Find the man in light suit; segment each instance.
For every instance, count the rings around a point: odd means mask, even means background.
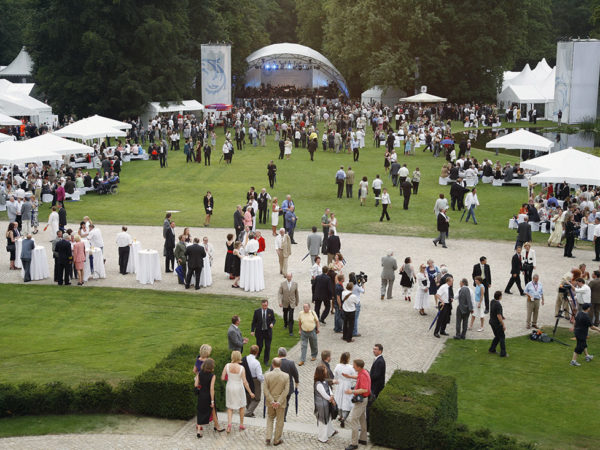
[[[279,306],[283,308],[284,328],[288,328],[290,336],[293,336],[294,310],[299,302],[298,286],[296,282],[292,280],[292,274],[288,273],[286,276],[286,281],[282,282],[279,288],[278,293]],[[316,247],[320,249],[320,246]]]
[[[270,349],[272,337],[272,330],[276,321],[274,311],[270,308],[268,308],[268,300],[264,299],[261,303],[261,308],[255,310],[251,326],[251,335],[256,337],[256,343],[259,348],[259,352],[256,358],[259,358],[264,346],[265,351],[263,356],[265,365],[267,364],[270,358]]]
[[[192,274],[195,274],[195,289],[199,291],[200,287],[199,285],[201,273],[203,269],[204,261],[206,254],[204,247],[199,244],[200,240],[196,237],[194,240],[192,245],[186,248],[185,253],[187,260],[187,266],[188,270],[187,272],[185,288],[189,290]]]
[[[395,272],[398,268],[397,262],[393,255],[393,251],[388,250],[387,254],[382,258],[381,263],[382,267],[383,267],[381,275],[381,300],[383,300],[387,290],[387,299],[392,299],[392,293],[393,285],[395,278]]]
[[[288,259],[291,254],[291,241],[290,237],[286,233],[284,228],[279,229],[279,233],[275,239],[275,248],[278,255],[280,268],[280,274],[284,275],[288,273],[287,272]]]
[[[321,249],[322,241],[322,237],[317,232],[317,227],[313,225],[312,229],[312,233],[308,235],[307,240],[307,249],[310,255],[311,259],[311,264],[315,264],[315,257],[318,256]]]
[[[293,360],[287,358],[287,350],[283,347],[278,348],[278,358],[281,362],[281,371],[288,374],[289,380],[289,389],[287,394],[285,410],[284,417],[284,421],[287,413],[289,406],[291,394],[294,392],[294,381],[297,385],[299,382],[299,378],[298,371],[296,365]],[[271,365],[271,370],[275,369]]]
[[[240,330],[239,329],[240,319],[238,315],[234,315],[232,318],[232,325],[230,325],[228,332],[228,340],[229,350],[233,351],[235,350],[243,352],[243,345],[248,342],[248,338],[243,338]]]
[[[35,244],[32,238],[30,232],[22,242],[22,248],[20,257],[21,259],[24,272],[24,282],[28,282],[31,281],[30,269],[32,254]]]
[[[456,308],[456,334],[453,339],[465,339],[467,330],[468,320],[474,309],[473,301],[470,290],[468,287],[468,283],[467,279],[462,279],[460,283],[460,289],[458,293],[458,304]]]
[[[267,408],[266,445],[270,445],[272,436],[273,438],[273,445],[276,446],[284,442],[281,440],[285,418],[285,414],[288,404],[288,396],[290,389],[289,375],[281,370],[282,359],[278,358],[274,358],[272,362],[273,370],[265,374],[264,391]],[[276,418],[275,434],[273,435],[273,423]]]

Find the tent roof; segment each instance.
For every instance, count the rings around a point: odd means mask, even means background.
[[[91,154],[94,152],[94,148],[58,136],[52,133],[47,133],[22,142],[29,144],[28,147],[35,148],[45,149],[49,151],[60,155],[83,154]]]
[[[0,125],[9,126],[14,126],[21,125],[21,121],[18,120],[11,117],[0,112]]]
[[[443,102],[447,101],[447,98],[443,98],[426,93],[421,93],[408,97],[404,97],[400,99],[401,101],[415,103],[436,103]]]
[[[0,133],[0,142],[9,141],[14,141],[15,139],[15,137],[11,135],[3,134],[5,133]]]
[[[521,129],[490,141],[486,144],[486,148],[525,149],[543,151],[547,152],[555,145],[552,141],[539,135],[535,134],[523,129]]]
[[[590,155],[589,154],[575,149],[571,147],[528,160],[521,163],[521,167],[525,169],[541,171],[546,171],[563,167],[569,160],[585,161]]]
[[[509,85],[498,95],[498,100],[519,103],[544,103],[549,99],[534,85]]]
[[[46,161],[51,160],[61,160],[62,156],[39,146],[33,146],[26,141],[7,141],[0,144],[0,164],[17,164]]]
[[[570,148],[542,157],[547,159],[543,164],[553,167],[548,170],[544,170],[530,179],[535,182],[565,182],[575,184],[587,184],[600,185],[600,158],[590,154]],[[552,155],[555,159],[549,159]],[[541,158],[535,158],[532,162]]]
[[[168,102],[166,106],[161,106],[159,102],[151,102],[149,105],[151,109],[155,112],[159,113],[166,112],[191,111],[200,111],[204,109],[204,105],[196,100],[186,100],[179,102]]]
[[[33,66],[33,62],[30,56],[23,46],[19,53],[11,63],[4,69],[0,72],[0,76],[31,76]]]
[[[55,132],[54,134],[61,137],[66,137],[86,140],[98,138],[111,137],[122,137],[127,136],[125,132],[117,128],[131,128],[131,125],[111,119],[96,115],[78,121],[63,128]]]
[[[37,116],[41,111],[50,112],[52,107],[30,96],[29,93],[34,85],[30,84],[25,84],[13,83],[7,80],[0,79],[0,112],[8,115],[19,116],[23,115],[30,116]]]
[[[348,95],[348,91],[346,82],[344,78],[334,65],[323,55],[319,52],[309,47],[303,45],[291,43],[278,43],[263,47],[249,55],[246,59],[248,65],[254,64],[258,61],[275,59],[284,58],[291,58],[308,62],[306,63],[315,62],[320,63],[322,66],[320,70],[334,79],[340,88]]]

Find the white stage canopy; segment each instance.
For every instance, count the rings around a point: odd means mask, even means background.
[[[56,131],[54,134],[58,136],[86,140],[108,137],[123,137],[127,135],[125,132],[117,128],[118,127],[122,128],[131,127],[131,125],[111,119],[96,115],[91,117],[80,120],[61,129]]]
[[[21,125],[21,121],[7,115],[0,113],[0,125],[7,126],[17,126]]]
[[[523,129],[518,130],[490,141],[486,144],[486,148],[495,148],[518,149],[534,150],[548,152],[555,144],[550,140],[541,136]]]
[[[437,103],[446,102],[448,98],[443,98],[423,92],[409,97],[400,98],[400,101],[412,103]]]
[[[33,163],[31,162],[40,163],[43,161],[55,161],[62,160],[62,156],[56,153],[40,147],[28,145],[28,141],[8,141],[6,142],[0,143],[0,164],[5,164],[9,165],[16,164]]]
[[[2,133],[0,133],[0,142],[11,141],[17,140],[15,138],[15,136],[9,135]]]
[[[559,183],[563,182],[582,185],[585,184],[600,185],[600,158],[590,154],[570,148],[552,154],[530,160],[531,163],[540,165],[539,159],[546,158],[541,163],[545,168],[538,174],[532,177],[531,180],[537,183],[545,182],[552,183]]]

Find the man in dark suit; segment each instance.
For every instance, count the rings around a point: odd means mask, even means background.
[[[401,188],[402,194],[404,198],[403,207],[404,210],[408,210],[409,202],[412,190],[412,183],[407,179],[405,179],[401,184]]]
[[[240,233],[244,230],[243,215],[242,209],[241,205],[237,205],[236,210],[233,216],[234,220],[234,226],[236,234],[236,240],[239,240]]]
[[[279,143],[279,149],[280,151],[278,159],[284,160],[285,141],[282,139],[280,139],[278,145]]]
[[[440,234],[439,234],[438,238],[434,239],[433,242],[436,247],[438,243],[441,243],[443,248],[447,248],[445,241],[448,233],[449,227],[449,219],[446,214],[447,208],[442,208],[438,214],[437,219],[437,229]]]
[[[331,279],[328,274],[329,269],[325,266],[322,273],[315,277],[314,283],[313,302],[315,305],[314,310],[322,324],[326,324],[325,321],[329,313],[331,305],[331,300],[333,297],[333,287]],[[324,305],[324,312],[320,315],[321,305]]]
[[[174,268],[174,259],[175,261],[174,253],[174,249],[176,244],[175,239],[175,223],[174,221],[170,223],[170,226],[165,235],[164,250],[165,262],[165,273],[173,272]]]
[[[256,337],[256,342],[259,348],[259,352],[256,358],[259,358],[264,345],[265,351],[263,357],[264,363],[267,364],[270,358],[270,349],[272,337],[272,330],[276,321],[274,311],[270,308],[268,308],[268,300],[264,299],[261,303],[261,308],[255,310],[251,326],[251,335]]]
[[[259,223],[263,224],[267,224],[267,216],[268,202],[271,198],[264,188],[263,188],[257,198],[258,207],[259,213]]]
[[[522,267],[521,248],[520,246],[516,248],[516,251],[512,258],[511,263],[511,277],[504,291],[507,294],[511,294],[510,289],[515,283],[519,290],[521,296],[523,296],[524,292],[521,285],[520,273],[522,272]]]
[[[532,242],[532,236],[531,225],[527,222],[529,222],[529,218],[525,216],[524,221],[518,224],[517,233],[517,237],[516,241],[515,248],[524,246],[525,242]]]
[[[574,221],[574,215],[571,213],[567,213],[564,224],[565,228],[565,236],[564,257],[575,258],[572,254],[575,242],[575,238],[577,234]]]
[[[228,330],[228,346],[231,351],[238,350],[241,354],[243,351],[243,345],[248,342],[248,338],[243,338],[241,332],[239,328],[240,323],[240,319],[238,315],[234,315],[231,320],[232,324],[230,326]]]
[[[67,213],[63,203],[61,201],[59,204],[58,216],[59,214],[59,230],[63,232],[65,231],[65,228],[67,224]]]
[[[455,209],[455,204],[459,211],[463,209],[464,206],[463,201],[465,193],[469,190],[464,186],[462,178],[458,178],[456,182],[452,184],[450,192],[451,200],[451,206],[454,211]]]
[[[35,247],[35,243],[32,239],[32,235],[30,233],[26,235],[26,238],[22,242],[22,247],[20,256],[23,268],[24,274],[24,282],[30,282],[31,280],[30,268],[32,257],[32,252]]]
[[[488,314],[489,310],[489,290],[492,284],[491,271],[489,266],[487,263],[487,259],[484,255],[480,259],[480,263],[473,266],[472,277],[474,281],[476,277],[481,277],[484,288],[485,314]]]
[[[460,281],[460,288],[458,294],[458,303],[456,309],[456,334],[453,339],[465,339],[467,330],[468,320],[474,309],[474,305],[471,293],[468,287],[468,280],[465,278]]]
[[[287,358],[287,350],[283,347],[278,348],[278,357],[281,362],[281,371],[287,373],[289,376],[289,389],[287,397],[285,412],[285,417],[287,416],[287,412],[290,404],[290,398],[294,390],[294,382],[299,384],[299,378],[298,371],[296,365],[293,360]],[[271,365],[271,371],[273,368]]]
[[[201,273],[203,269],[204,259],[206,256],[206,252],[203,246],[199,245],[199,238],[195,237],[192,245],[186,248],[185,253],[187,261],[187,272],[185,288],[189,290],[192,275],[195,275],[195,289],[199,291],[200,287],[199,285]]]
[[[327,265],[331,264],[335,257],[335,254],[339,252],[341,248],[341,243],[339,237],[340,236],[336,236],[334,230],[330,229],[326,247],[328,256]]]
[[[70,285],[69,279],[71,271],[72,253],[71,243],[66,240],[62,239],[57,242],[55,247],[55,251],[57,255],[56,259],[56,263],[57,267],[55,271],[57,275],[57,279],[58,285]]]
[[[383,352],[383,346],[380,344],[375,344],[373,348],[373,352],[375,359],[371,367],[370,373],[371,381],[371,392],[375,400],[379,394],[383,389],[385,385],[386,363],[382,354]]]
[[[395,161],[391,164],[390,169],[390,174],[392,179],[393,187],[397,186],[398,182],[398,171],[400,170],[401,166],[397,161]]]

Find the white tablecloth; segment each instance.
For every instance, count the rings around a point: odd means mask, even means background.
[[[588,224],[587,229],[587,238],[589,241],[593,241],[594,239],[594,232],[597,225],[593,224]]]
[[[41,280],[49,277],[49,269],[48,265],[46,252],[45,248],[40,246],[36,246],[32,252],[32,258],[30,268],[30,275],[32,281]],[[24,277],[24,272],[22,269],[22,274]]]
[[[15,254],[15,260],[14,264],[16,268],[22,268],[21,256],[22,246],[22,238],[20,238],[15,240],[15,249],[16,247]]]
[[[103,254],[100,248],[86,249],[86,259],[84,264],[84,268],[83,281],[87,282],[90,277],[94,279],[106,278],[106,274],[105,270]],[[90,265],[90,254],[93,258],[93,263]],[[93,266],[93,274],[92,271],[91,266]]]
[[[154,284],[154,281],[161,281],[161,271],[159,255],[156,250],[140,250],[138,254],[136,278],[141,284]]]
[[[130,247],[130,251],[129,256],[126,272],[129,273],[135,273],[138,266],[138,255],[141,248],[141,242],[134,241]]]
[[[199,285],[202,287],[207,287],[212,285],[212,275],[211,271],[210,260],[208,256],[206,256],[203,261],[203,268],[200,276],[200,280]],[[190,286],[195,286],[195,277],[193,274],[190,281]],[[184,276],[184,282],[187,275],[186,273]],[[174,276],[177,276],[176,272]]]
[[[263,265],[263,261],[261,257],[257,256],[246,256],[241,261],[240,283],[240,287],[247,291],[255,292],[263,290],[265,287]]]

